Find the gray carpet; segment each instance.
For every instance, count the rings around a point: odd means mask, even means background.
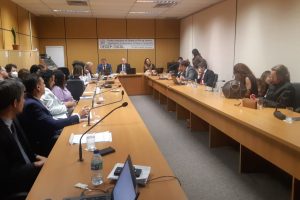
[[[238,171],[238,160],[239,152],[231,147],[226,147],[211,149],[208,146],[208,133],[204,132],[190,132],[186,126],[186,122],[176,120],[175,113],[169,112],[150,96],[131,96],[130,98],[138,111],[166,159],[176,175],[181,180],[183,189],[186,193],[189,199],[194,200],[278,200],[286,200],[290,199],[290,187],[285,181],[268,174],[263,173],[241,174]]]

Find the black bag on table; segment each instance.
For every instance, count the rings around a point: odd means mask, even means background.
[[[226,82],[222,88],[222,91],[225,97],[228,98],[238,99],[243,98],[246,92],[246,88],[242,88],[240,81],[235,80],[231,80],[227,82]]]

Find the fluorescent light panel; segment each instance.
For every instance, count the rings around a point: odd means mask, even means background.
[[[87,10],[64,10],[54,9],[53,12],[69,13],[88,13],[91,11]]]

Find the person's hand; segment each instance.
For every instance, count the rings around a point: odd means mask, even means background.
[[[86,107],[83,107],[81,111],[79,112],[80,118],[84,118],[85,117],[89,114],[90,108],[88,106],[84,106]]]
[[[36,161],[34,162],[34,166],[36,167],[40,167],[39,168],[43,166],[47,159],[48,158],[38,155],[36,157]]]

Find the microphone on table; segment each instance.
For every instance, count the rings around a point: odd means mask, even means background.
[[[122,95],[122,96],[120,100],[109,103],[94,107],[93,105],[92,107],[89,111],[88,116],[88,126],[90,126],[90,111],[97,108],[102,107],[116,103],[121,102],[123,99],[124,93],[123,89],[121,93]]]
[[[95,108],[94,107],[94,100],[96,95],[97,87],[98,87],[97,84],[93,94],[92,100],[92,104],[91,109]],[[90,122],[90,110],[88,113],[88,117],[87,115],[88,119],[88,125]]]
[[[129,104],[126,102],[123,103],[123,104],[115,108],[108,113],[102,118],[92,126],[84,132],[80,138],[79,143],[79,161],[81,162],[83,161],[82,152],[82,142],[81,142],[84,135],[86,134],[97,125],[112,113],[116,110],[123,107],[125,107]]]
[[[282,113],[282,112],[278,110],[278,106],[279,108],[281,101],[282,103],[282,97],[285,95],[290,93],[290,91],[286,91],[282,92],[282,94],[277,98],[276,103],[275,112],[274,110],[273,115],[277,118],[281,120],[285,120],[287,116]]]

